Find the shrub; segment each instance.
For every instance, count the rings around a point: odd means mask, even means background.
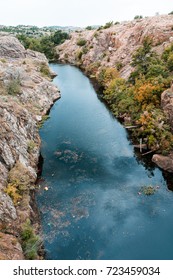
[[[89,75],[95,76],[97,72],[99,67],[100,67],[100,62],[98,61],[90,64],[89,64],[87,68],[86,69],[86,73]]]
[[[168,77],[168,72],[165,66],[160,63],[161,64],[153,64],[149,65],[148,70],[146,74],[146,78],[157,77],[160,75],[161,76],[165,78]],[[173,59],[172,61],[172,67],[173,65]]]
[[[81,38],[80,37],[77,41],[77,45],[80,46],[85,46],[87,42],[85,39]]]
[[[118,73],[117,69],[111,67],[107,68],[103,67],[100,71],[99,74],[97,78],[100,85],[106,87],[104,88],[108,87],[109,83],[114,79],[119,77],[119,73]]]
[[[171,71],[173,71],[173,53],[171,53],[168,58],[167,63],[168,69]]]
[[[83,51],[82,50],[78,50],[75,55],[75,59],[77,60],[81,60],[83,53]]]
[[[31,141],[28,142],[28,148],[27,149],[28,153],[32,153],[36,146],[35,142],[31,140]]]
[[[9,95],[13,95],[14,96],[18,94],[21,94],[21,91],[20,80],[19,76],[16,78],[13,77],[8,83],[6,87],[7,92]]]
[[[44,115],[43,117],[42,115],[42,119],[43,120],[39,121],[38,125],[37,125],[39,129],[41,129],[45,121],[49,119],[51,117],[48,115]]]
[[[86,54],[88,51],[88,49],[85,45],[82,49],[83,54]]]
[[[32,176],[28,170],[22,163],[18,162],[17,162],[15,166],[10,170],[8,178],[8,182],[16,187],[20,195],[22,195],[24,191],[28,190],[30,186],[31,183],[34,183],[35,179]]]
[[[137,15],[133,18],[136,20],[137,19],[142,19],[144,17],[141,15]]]
[[[116,64],[115,65],[117,70],[120,71],[121,70],[123,66],[122,62],[116,62]]]
[[[111,27],[112,25],[113,27],[113,21],[109,21],[111,22],[107,22],[103,27],[103,29],[106,29]]]
[[[142,105],[144,110],[146,106],[151,103],[157,106],[158,105],[160,104],[160,97],[159,93],[160,89],[160,86],[154,85],[151,82],[147,81],[144,82],[140,80],[136,83],[136,86],[134,92],[134,99]]]
[[[40,72],[41,72],[43,76],[45,76],[49,78],[51,78],[51,74],[48,66],[46,63],[41,63],[40,68]]]
[[[16,205],[17,205],[19,201],[20,201],[22,197],[19,193],[18,186],[15,184],[13,184],[9,183],[6,188],[5,191],[11,198],[15,206]]]
[[[166,47],[162,55],[162,58],[166,63],[169,57],[169,55],[173,53],[173,44],[172,44],[168,47]]]
[[[92,26],[88,26],[87,25],[86,30],[92,30],[93,29]]]
[[[33,228],[29,219],[23,224],[22,230],[20,235],[21,235],[22,242],[22,246],[26,259],[32,260],[37,258],[38,252],[39,247],[41,243],[41,241],[38,235],[35,234]]]

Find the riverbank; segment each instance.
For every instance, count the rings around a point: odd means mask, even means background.
[[[70,63],[79,67],[91,78],[95,79],[103,91],[102,97],[107,104],[114,115],[124,121],[125,127],[130,127],[132,137],[136,146],[141,143],[148,148],[148,152],[155,153],[152,159],[160,168],[169,172],[173,172],[172,149],[173,151],[172,116],[172,101],[171,97],[173,93],[172,88],[170,88],[172,77],[171,55],[172,51],[172,39],[173,34],[172,27],[172,16],[159,16],[155,17],[127,22],[113,26],[113,24],[110,28],[79,32],[80,34],[73,33],[70,40],[65,42],[56,49],[60,61]],[[80,41],[84,45],[79,45]]]
[[[173,230],[172,225],[173,197],[161,172],[153,163],[144,162],[134,153],[134,149],[129,140],[126,130],[113,116],[97,95],[90,80],[76,67],[69,65],[52,64],[52,69],[59,74],[53,81],[61,90],[62,98],[56,102],[50,112],[49,118],[40,130],[40,136],[42,140],[41,153],[44,159],[40,184],[37,194],[37,204],[40,210],[44,241],[45,259],[52,260],[118,259],[172,259],[172,242],[171,238]],[[148,195],[144,190],[149,190]]]
[[[39,53],[24,49],[24,48],[15,37],[2,33],[0,36],[0,120],[1,127],[0,146],[0,194],[1,198],[0,205],[0,259],[32,259],[39,258],[39,250],[41,243],[41,239],[38,234],[40,234],[40,226],[37,208],[36,208],[34,195],[36,187],[35,183],[37,178],[37,167],[40,151],[40,138],[38,132],[38,125],[43,120],[45,115],[52,105],[60,96],[59,90],[52,84],[51,79],[56,75],[48,68],[48,62],[45,56]]]

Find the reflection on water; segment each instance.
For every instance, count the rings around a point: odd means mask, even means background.
[[[41,214],[43,229],[43,236],[47,259],[173,259],[172,245],[173,225],[172,221],[173,205],[173,194],[167,188],[165,180],[160,170],[153,165],[149,166],[134,157],[133,148],[127,138],[126,131],[112,116],[102,102],[98,99],[90,82],[79,70],[74,67],[66,65],[52,65],[53,70],[57,72],[58,76],[54,81],[60,88],[62,97],[53,107],[50,113],[50,119],[46,121],[40,132],[42,140],[42,154],[44,161],[42,175],[38,183],[39,187],[37,198]],[[152,185],[158,190],[153,195],[147,196],[141,192],[141,187]]]

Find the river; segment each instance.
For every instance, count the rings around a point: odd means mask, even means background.
[[[40,212],[43,231],[43,238],[46,255],[46,259],[64,260],[69,259],[162,259],[173,259],[173,193],[168,188],[160,170],[156,166],[148,167],[136,158],[133,147],[128,139],[126,130],[112,115],[106,107],[99,99],[89,79],[77,68],[69,65],[51,64],[51,68],[59,75],[53,81],[60,89],[62,98],[55,103],[50,112],[50,117],[39,131],[42,141],[41,153],[44,159],[37,197],[37,201]],[[153,185],[156,191],[153,195],[147,196],[141,191],[141,187]]]

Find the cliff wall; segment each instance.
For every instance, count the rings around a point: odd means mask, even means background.
[[[64,62],[69,62],[73,64],[78,65],[85,69],[91,64],[97,62],[100,66],[113,67],[119,67],[122,78],[128,78],[133,69],[131,65],[132,55],[142,44],[144,38],[148,36],[153,39],[153,48],[158,54],[162,52],[166,46],[173,42],[173,15],[167,15],[163,16],[158,16],[142,19],[135,20],[114,25],[109,28],[98,30],[76,32],[72,33],[70,40],[66,40],[63,45],[57,46],[56,50],[60,60]],[[81,39],[87,40],[85,45],[80,46]]]
[[[131,65],[134,53],[141,47],[145,38],[149,37],[152,41],[152,50],[160,57],[164,50],[173,43],[173,15],[163,15],[147,18],[134,20],[129,22],[125,22],[113,25],[109,28],[102,28],[95,30],[76,32],[72,33],[70,40],[66,40],[62,45],[56,47],[56,51],[60,61],[73,64],[81,68],[85,71],[92,77],[97,79],[101,70],[103,67],[115,69],[119,71],[121,77],[127,80],[134,69]],[[161,96],[160,104],[173,131],[173,86],[162,93]],[[173,172],[173,157],[172,152],[167,156],[159,154],[153,155],[153,160],[158,166],[167,171]],[[123,103],[127,102],[124,98]],[[142,113],[145,115],[146,111]],[[155,113],[151,112],[149,113],[153,114]]]
[[[59,90],[52,84],[51,79],[54,75],[49,68],[47,60],[45,56],[39,53],[24,49],[24,48],[15,37],[1,33],[0,36],[0,259],[23,259],[26,257],[21,246],[22,242],[21,234],[27,221],[32,222],[36,232],[39,226],[37,222],[36,215],[31,206],[33,203],[31,195],[35,187],[35,183],[37,176],[37,167],[39,156],[40,144],[40,140],[38,132],[38,123],[50,108],[54,101],[60,97]]]

